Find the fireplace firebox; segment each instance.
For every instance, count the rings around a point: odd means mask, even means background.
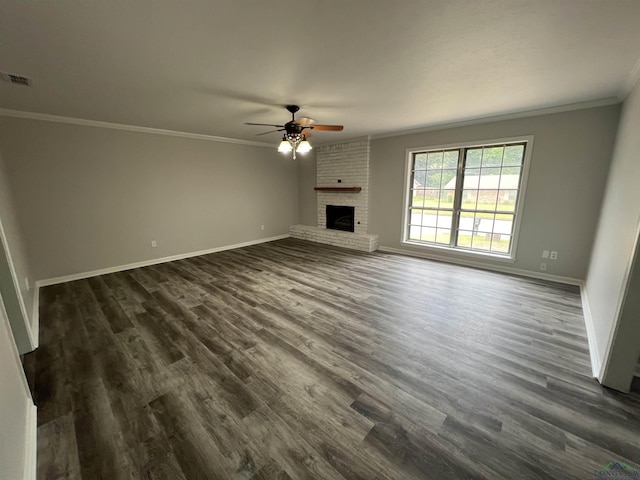
[[[326,227],[329,229],[341,230],[351,232],[355,232],[355,223],[354,219],[355,215],[355,207],[351,206],[344,206],[326,205]]]

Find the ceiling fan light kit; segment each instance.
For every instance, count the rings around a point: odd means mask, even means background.
[[[296,159],[296,153],[305,154],[313,148],[306,138],[311,134],[302,132],[313,129],[331,131],[339,131],[343,130],[343,125],[321,125],[315,124],[315,120],[308,118],[302,118],[296,121],[295,114],[300,108],[296,105],[286,105],[286,109],[292,114],[292,120],[283,125],[266,124],[256,123],[245,123],[248,125],[256,125],[277,127],[277,130],[262,133],[257,135],[276,132],[285,131],[281,141],[278,147],[278,152],[285,153],[292,152],[293,159]]]
[[[296,153],[304,154],[310,151],[312,148],[311,144],[306,140],[306,136],[302,134],[292,133],[294,134],[284,133],[283,138],[278,147],[278,152],[285,153],[293,152],[293,159],[297,158],[296,157]]]
[[[297,152],[303,154],[309,152],[312,148],[312,147],[308,141],[303,139],[300,143],[297,148]]]
[[[285,135],[280,143],[278,147],[278,152],[283,153],[287,153],[292,152],[293,149],[291,144],[287,140]]]

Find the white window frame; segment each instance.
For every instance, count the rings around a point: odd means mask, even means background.
[[[436,252],[449,252],[458,255],[474,257],[489,257],[493,259],[515,263],[523,212],[534,141],[534,135],[522,136],[479,141],[459,142],[443,145],[436,145],[406,149],[406,154],[404,184],[404,195],[402,221],[401,244],[418,247]],[[409,227],[409,208],[411,204],[411,192],[412,164],[414,154],[437,150],[447,150],[478,147],[488,147],[502,145],[507,143],[526,143],[517,203],[515,213],[515,220],[511,242],[510,254],[506,255],[489,252],[450,247],[445,245],[429,244],[408,239]]]

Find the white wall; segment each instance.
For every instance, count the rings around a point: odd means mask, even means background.
[[[10,323],[19,352],[23,354],[33,350],[37,345],[37,318],[33,315],[33,289],[27,290],[25,279],[29,278],[32,283],[33,278],[25,250],[22,232],[15,214],[14,204],[11,193],[12,189],[7,180],[3,158],[0,151],[0,292],[3,296]]]
[[[297,222],[298,207],[297,166],[291,158],[278,154],[276,149],[144,133],[5,117],[0,119],[0,138],[9,180],[13,188],[16,213],[20,219],[34,278],[41,280],[267,238],[288,233],[288,226]],[[157,249],[150,246],[151,239],[158,242]]]
[[[619,105],[608,106],[437,130],[414,134],[375,139],[371,140],[369,220],[369,233],[380,235],[380,245],[411,253],[421,250],[401,243],[402,220],[405,177],[406,149],[531,135],[535,137],[533,147],[516,260],[513,264],[475,255],[471,261],[491,266],[506,267],[539,274],[542,249],[559,251],[558,261],[548,261],[548,274],[575,279],[585,278],[611,157],[620,110]],[[468,262],[468,258],[452,252],[441,253],[437,255]]]
[[[640,226],[640,83],[633,90],[624,103],[604,200],[601,211],[585,289],[591,315],[596,349],[600,365],[600,379],[605,385],[624,391],[628,390],[640,349],[640,306],[638,301],[640,296],[640,266],[632,270]]]
[[[0,478],[10,480],[20,480],[28,478],[35,478],[35,442],[35,411],[15,344],[12,337],[1,298],[0,299]]]

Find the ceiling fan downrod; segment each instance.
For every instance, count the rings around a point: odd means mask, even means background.
[[[285,107],[292,115],[292,121],[295,121],[295,113],[299,111],[299,106],[295,105],[286,105]]]

